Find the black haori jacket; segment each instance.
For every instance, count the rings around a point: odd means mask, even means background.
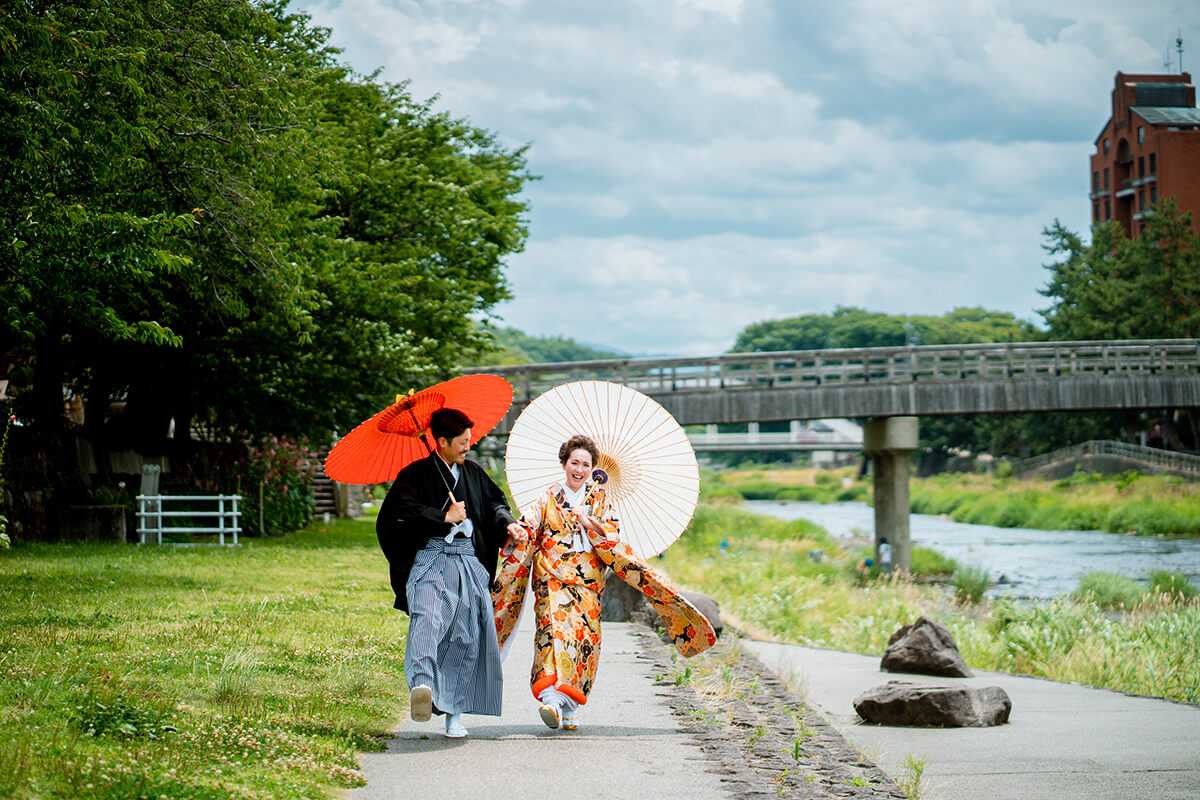
[[[402,469],[385,498],[377,519],[376,528],[382,550],[389,563],[391,584],[396,596],[394,608],[408,612],[406,585],[416,554],[433,536],[446,537],[452,526],[443,520],[449,501],[447,485],[454,480],[439,456],[435,453]],[[490,586],[495,577],[498,553],[508,537],[507,526],[515,521],[502,491],[477,462],[467,460],[460,467],[460,478],[454,489],[455,499],[466,501],[467,516],[472,520],[474,528],[472,538],[475,554],[488,573]]]

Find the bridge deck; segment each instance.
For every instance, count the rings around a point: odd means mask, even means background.
[[[626,384],[655,398],[683,424],[831,418],[854,418],[1078,410],[1141,409],[1200,407],[1200,339],[1141,340],[978,344],[726,354],[712,357],[627,359],[520,365],[467,370],[503,375],[515,385],[515,404],[496,432],[504,433],[531,398],[554,386],[574,380],[606,380]]]

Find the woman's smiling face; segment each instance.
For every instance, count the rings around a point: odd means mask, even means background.
[[[571,451],[563,465],[567,487],[576,492],[590,476],[593,468],[592,455],[585,449],[579,448]]]

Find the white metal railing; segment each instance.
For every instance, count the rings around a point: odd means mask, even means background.
[[[238,535],[241,531],[239,505],[242,495],[137,495],[138,505],[137,513],[139,542],[145,544],[148,538],[153,538],[157,544],[163,545],[163,533],[217,534],[219,545],[226,545],[225,536],[232,534],[232,545],[238,545]],[[202,520],[211,519],[216,524],[207,526],[192,524],[175,525],[170,523],[176,520],[191,522],[198,518]],[[185,501],[190,505],[215,505],[215,510],[202,510],[181,507]]]
[[[880,383],[989,381],[1015,379],[1110,376],[1138,373],[1150,375],[1195,374],[1200,370],[1200,339],[996,343],[741,353],[732,353],[709,357],[619,359],[469,368],[464,373],[490,372],[513,382],[517,398],[527,400],[563,382],[578,380],[607,380],[624,384],[650,394],[674,392],[776,388],[846,387]]]
[[[1200,456],[1147,447],[1113,440],[1093,440],[1030,458],[1013,461],[1014,473],[1023,474],[1069,458],[1080,458],[1084,456],[1114,456],[1176,471],[1200,474]]]

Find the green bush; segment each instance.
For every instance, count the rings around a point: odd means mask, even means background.
[[[1092,572],[1080,578],[1077,596],[1085,600],[1090,599],[1102,608],[1133,608],[1144,598],[1146,591],[1134,579],[1108,572]]]
[[[1116,480],[1116,487],[1119,492],[1124,490],[1137,481],[1142,476],[1137,470],[1127,470],[1120,475]]]
[[[747,481],[738,483],[728,488],[734,488],[747,500],[775,500],[783,487],[777,484],[765,481]]]
[[[777,493],[775,499],[784,500],[819,502],[825,497],[826,491],[816,486],[811,486],[799,485],[797,486],[789,486],[781,488]]]
[[[1149,577],[1150,591],[1165,595],[1172,595],[1182,599],[1190,599],[1196,597],[1200,592],[1187,576],[1181,573],[1174,573],[1164,570],[1155,570],[1150,573]]]
[[[918,546],[911,549],[911,570],[914,575],[936,576],[951,575],[957,570],[959,566],[955,560],[948,557],[933,549]]]
[[[125,695],[116,693],[99,694],[90,689],[72,710],[69,716],[70,725],[86,736],[105,736],[129,739],[157,739],[160,735],[177,730],[170,723],[171,710],[139,703]]]
[[[267,536],[279,536],[304,528],[312,522],[315,506],[312,490],[312,468],[307,441],[271,437],[260,447],[251,450],[246,461],[243,493],[246,498],[243,515],[243,529],[257,534],[260,516],[259,501],[261,487],[261,507],[262,530]]]
[[[1121,505],[1114,508],[1108,515],[1103,524],[1103,529],[1111,532],[1122,533],[1131,531],[1146,535],[1197,534],[1200,524],[1174,508],[1168,507],[1147,500],[1140,502]]]
[[[841,478],[838,474],[831,472],[819,472],[814,476],[814,481],[818,486],[831,487],[840,486]]]
[[[955,588],[955,597],[958,602],[976,604],[980,602],[989,584],[989,576],[987,571],[981,567],[969,566],[959,568],[954,571],[952,577],[952,582]]]
[[[833,497],[836,502],[866,501],[870,495],[866,485],[858,484],[841,490]]]

